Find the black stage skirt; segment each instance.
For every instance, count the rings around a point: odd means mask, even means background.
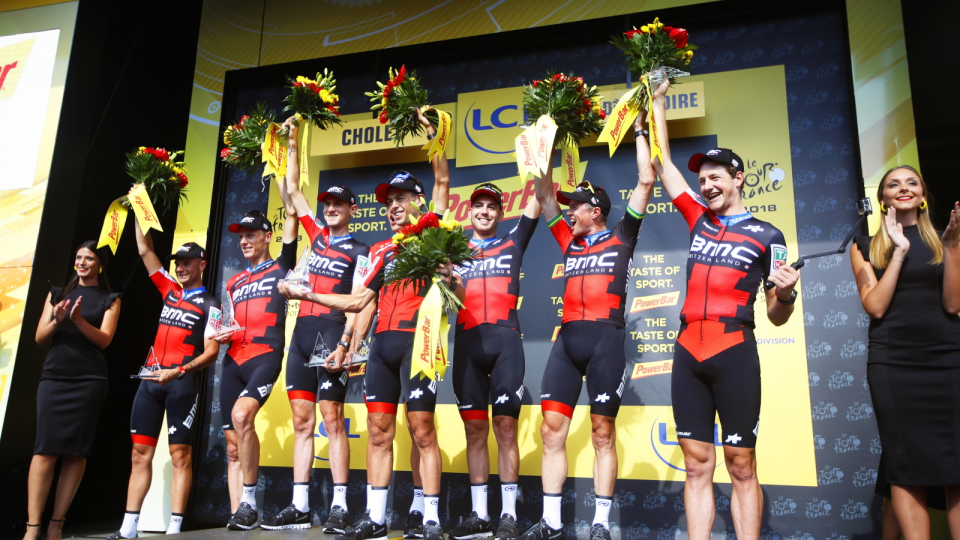
[[[940,365],[920,365],[908,366],[881,364],[867,364],[867,374],[873,405],[875,409],[882,448],[883,469],[890,484],[902,485],[937,486],[960,484],[960,393],[960,368]]]
[[[104,379],[80,380],[69,381],[45,379],[40,381],[37,398],[37,436],[34,450],[34,454],[89,456],[91,454],[101,410],[106,398],[108,389],[108,381]]]

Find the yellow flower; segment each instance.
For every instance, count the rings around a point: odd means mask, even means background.
[[[688,59],[693,57],[694,53],[692,50],[685,52],[685,55]]]
[[[298,76],[296,80],[298,82],[300,82],[306,85],[308,85],[311,83],[316,84],[316,81],[313,80],[303,76]]]
[[[455,221],[440,220],[439,225],[443,228],[448,231],[452,231],[459,226],[459,223]]]
[[[650,31],[650,27],[646,25],[645,25],[640,28],[641,32],[645,33],[649,33]]]
[[[387,99],[388,98],[384,97],[381,102],[381,108],[384,109],[387,107]]]
[[[333,102],[331,98],[330,92],[323,88],[321,88],[318,93],[318,95],[323,102],[329,104]]]
[[[659,18],[657,16],[651,24],[652,27],[656,27],[658,29],[664,26],[661,22],[660,24]]]

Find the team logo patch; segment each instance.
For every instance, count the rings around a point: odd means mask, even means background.
[[[374,264],[368,257],[362,255],[357,258],[355,273],[365,284],[367,279],[371,274],[373,272]]]
[[[210,322],[215,332],[220,332],[222,327],[222,313],[220,309],[210,307]]]
[[[785,245],[771,244],[772,256],[772,267],[771,271],[775,271],[787,263],[787,249]]]

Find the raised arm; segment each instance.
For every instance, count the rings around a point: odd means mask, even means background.
[[[435,154],[432,160],[432,165],[435,181],[432,192],[432,200],[435,205],[436,214],[442,215],[448,209],[449,203],[449,196],[450,176],[447,158],[444,152],[444,155]],[[437,131],[426,117],[422,113],[421,109],[416,109],[418,119],[425,128],[429,136],[435,136]]]
[[[541,205],[537,197],[534,197],[527,205],[524,209],[523,215],[531,219],[537,219],[540,215],[542,211]]]
[[[554,184],[552,180],[552,172],[553,166],[551,158],[546,172],[543,177],[535,176],[536,197],[544,217],[548,223],[561,213],[560,207],[555,195]]]
[[[149,230],[147,235],[143,234],[140,228],[138,220],[134,219],[135,229],[135,235],[138,247],[139,253],[142,259],[148,274],[152,275],[162,268],[162,264],[154,251],[152,239],[149,235]]]
[[[944,275],[942,301],[944,311],[951,313],[960,313],[960,202],[956,202],[954,208],[951,212],[950,220],[941,238],[944,250]]]
[[[637,138],[636,143],[638,174],[638,178],[637,185],[633,191],[628,202],[628,206],[639,214],[644,215],[654,185],[656,180],[656,173],[650,161],[650,150],[648,142],[646,138],[641,136]],[[645,121],[646,112],[642,110],[634,123],[634,127],[635,131],[641,129]]]
[[[654,95],[654,108],[655,124],[659,134],[663,156],[662,160],[658,159],[654,161],[653,166],[671,200],[675,199],[688,189],[688,185],[682,174],[673,163],[670,150],[666,118],[665,96],[670,86],[669,81],[665,81],[656,88]]]
[[[293,117],[289,117],[283,125],[289,129],[289,135],[287,141],[287,158],[288,158],[284,183],[284,188],[281,189],[281,197],[286,196],[290,198],[290,203],[294,209],[297,216],[306,216],[310,214],[312,210],[310,204],[302,193],[300,186],[300,152],[297,146],[298,128],[292,121]],[[286,207],[287,202],[285,199],[284,203]],[[302,159],[308,159],[306,156]]]
[[[885,315],[893,297],[904,258],[909,251],[910,243],[903,235],[902,228],[896,221],[896,210],[890,207],[887,213],[882,216],[881,226],[885,227],[895,247],[883,276],[878,281],[872,264],[863,257],[858,245],[854,244],[850,252],[853,270],[864,311],[873,319],[880,319]]]

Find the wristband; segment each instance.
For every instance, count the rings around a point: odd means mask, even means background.
[[[649,138],[649,130],[643,129],[639,130],[634,130],[634,135],[636,139],[639,139],[640,137]]]
[[[456,279],[452,279],[449,287],[452,293],[454,291],[458,288],[459,284],[459,283]]]
[[[337,345],[343,347],[347,350],[349,350],[350,346],[350,342],[345,340],[340,340]]]
[[[428,132],[427,134],[427,138],[428,140],[432,140],[435,138],[436,134],[432,134]]]
[[[795,288],[792,292],[790,299],[787,301],[782,300],[778,295],[777,297],[777,301],[783,304],[787,305],[791,305],[795,304],[798,294]]]
[[[177,376],[175,377],[179,380],[182,380],[186,375],[187,374],[184,367],[183,366],[179,366],[178,368],[179,372]]]

